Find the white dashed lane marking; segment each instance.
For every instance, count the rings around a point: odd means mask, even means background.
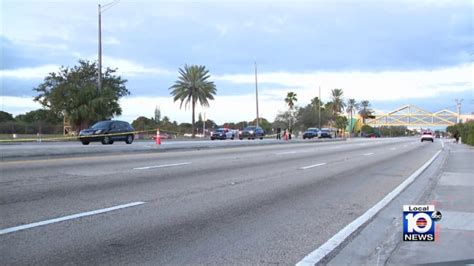
[[[304,170],[310,169],[312,168],[322,166],[327,164],[325,163],[318,163],[320,164],[316,164],[302,167],[299,169]]]

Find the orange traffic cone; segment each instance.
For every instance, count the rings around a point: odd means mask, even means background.
[[[161,144],[161,140],[160,133],[159,129],[157,129],[156,138],[155,137],[156,143],[156,145],[160,145]]]

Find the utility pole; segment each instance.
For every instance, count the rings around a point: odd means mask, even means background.
[[[318,122],[319,130],[321,130],[321,89],[319,85],[319,89],[318,104],[318,109],[319,107],[318,114]]]
[[[98,89],[99,93],[101,91],[102,75],[102,53],[101,34],[101,6],[102,5],[98,4],[98,70],[99,68],[98,75]]]
[[[255,61],[255,79],[256,95],[256,116],[257,114],[256,121],[257,119],[256,124],[257,128],[259,125],[259,112],[258,95],[258,89],[257,72],[257,65]]]
[[[102,44],[101,23],[101,14],[111,7],[115,5],[119,2],[119,0],[115,0],[115,1],[109,3],[102,6],[98,3],[98,70],[99,68],[98,75],[98,89],[99,93],[101,91],[102,83]]]
[[[203,123],[203,137],[205,137],[205,128],[206,116],[206,112],[204,112]]]
[[[461,106],[463,99],[455,99],[456,104],[457,118],[457,123],[460,123],[461,107]]]

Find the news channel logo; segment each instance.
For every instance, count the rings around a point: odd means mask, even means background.
[[[435,205],[403,205],[403,241],[435,241],[435,223],[441,220],[442,216],[441,212],[435,210]]]

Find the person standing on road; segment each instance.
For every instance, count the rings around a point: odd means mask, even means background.
[[[281,129],[279,126],[276,131],[277,133],[276,139],[279,140],[281,140]]]
[[[457,131],[454,135],[455,141],[457,143],[459,143],[459,134]]]

